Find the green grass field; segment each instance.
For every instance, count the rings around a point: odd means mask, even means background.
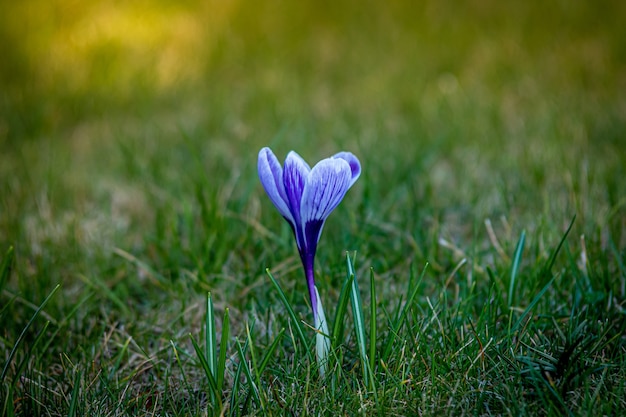
[[[84,2],[34,0],[0,3],[0,404],[2,416],[233,415],[381,415],[388,416],[445,415],[623,415],[626,407],[626,2],[503,2],[493,1],[292,2],[192,1]],[[316,279],[334,335],[328,373],[321,379],[314,355],[315,336],[303,272],[290,228],[266,196],[257,176],[257,153],[262,146],[270,146],[281,161],[292,148],[312,164],[341,150],[353,152],[363,164],[361,177],[326,223],[316,258]],[[361,299],[339,297],[349,279],[347,250]],[[267,267],[282,289],[273,285]]]

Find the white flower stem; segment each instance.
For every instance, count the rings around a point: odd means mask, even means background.
[[[317,298],[316,314],[314,314],[314,324],[317,331],[316,336],[316,355],[321,378],[325,376],[328,355],[330,348],[330,343],[329,338],[330,336],[328,327],[318,290],[315,285],[316,300]]]

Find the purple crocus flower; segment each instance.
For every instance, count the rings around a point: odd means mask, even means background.
[[[314,280],[314,258],[325,220],[341,201],[349,189],[357,180],[361,172],[360,161],[350,152],[341,152],[320,161],[312,168],[294,151],[289,152],[282,168],[274,153],[266,147],[260,150],[258,158],[258,171],[260,180],[269,197],[280,213],[289,223],[295,236],[300,256],[304,269],[316,328],[327,329],[323,311]]]

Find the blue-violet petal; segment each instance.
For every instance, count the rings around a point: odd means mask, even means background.
[[[351,153],[343,151],[345,152],[340,152],[334,155],[333,158],[340,158],[345,160],[350,166],[352,174],[352,177],[350,185],[351,186],[356,182],[360,175],[361,171],[361,166],[359,161],[357,157]]]
[[[277,158],[269,148],[265,147],[259,151],[258,160],[258,173],[260,181],[269,197],[272,202],[281,214],[285,218],[295,226],[294,219],[290,211],[283,180],[283,170]]]

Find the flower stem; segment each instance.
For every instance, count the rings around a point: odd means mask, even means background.
[[[318,304],[317,295],[315,289],[314,264],[314,254],[306,253],[302,253],[301,258],[305,273],[309,294],[314,320],[314,323],[318,316],[317,306]]]
[[[313,315],[316,332],[316,355],[321,378],[325,376],[327,364],[327,359],[330,346],[328,337],[329,333],[328,327],[318,291],[315,285],[314,268],[314,254],[306,253],[301,253],[301,258],[303,265],[307,282]]]

